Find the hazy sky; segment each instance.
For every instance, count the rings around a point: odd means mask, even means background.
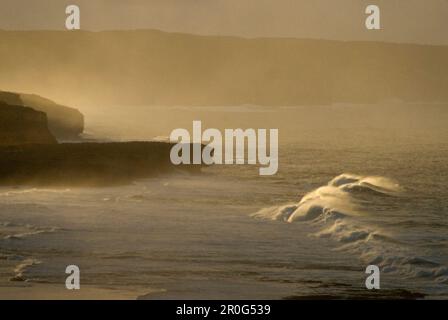
[[[248,37],[269,36],[318,38],[352,40],[383,40],[387,41],[444,44],[448,45],[448,0],[125,0],[0,0],[0,29],[14,30],[33,29],[63,29],[65,24],[65,7],[69,4],[78,4],[81,8],[81,27],[86,30],[129,29],[142,29],[153,28],[169,31],[203,34],[234,35]],[[364,10],[368,4],[380,5],[383,31],[367,31],[364,26],[365,15]]]

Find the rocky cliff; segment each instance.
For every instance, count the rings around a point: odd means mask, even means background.
[[[47,127],[47,119],[46,114],[27,107],[5,104],[7,103],[0,102],[0,145],[4,146],[7,145],[35,144],[55,144],[56,140]],[[14,97],[10,96],[10,102],[14,102]]]
[[[70,139],[76,138],[84,131],[84,117],[78,110],[58,104],[50,100],[34,94],[13,93],[13,92],[0,91],[0,101],[9,104],[17,105],[29,107],[37,111],[43,112],[47,115],[48,121],[48,127],[51,133],[59,140]]]
[[[48,128],[46,113],[27,107],[0,102],[0,185],[15,185],[102,186],[128,183],[136,179],[148,177],[177,170],[185,170],[194,171],[199,170],[201,166],[174,166],[170,160],[170,151],[173,144],[160,142],[91,143],[58,143]],[[3,96],[9,103],[17,103],[18,96],[10,93]]]

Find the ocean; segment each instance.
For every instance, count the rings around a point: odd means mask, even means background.
[[[423,298],[448,299],[448,152],[446,114],[422,112],[426,117],[404,116],[395,122],[396,109],[391,109],[391,116],[385,119],[364,111],[371,106],[342,106],[316,107],[310,116],[304,108],[270,108],[246,106],[230,108],[156,108],[131,108],[139,111],[128,117],[112,110],[91,112],[87,129],[89,138],[121,140],[145,139],[169,135],[169,128],[191,126],[191,120],[206,118],[210,126],[279,128],[279,173],[273,176],[259,176],[257,165],[209,166],[199,174],[177,173],[136,181],[129,185],[100,188],[73,188],[36,188],[32,186],[0,187],[0,287],[9,288],[18,287],[65,286],[65,266],[78,265],[81,272],[81,286],[111,290],[126,290],[138,299],[204,299]],[[381,289],[374,291],[365,288],[366,267],[372,263],[381,269]],[[143,121],[145,130],[136,130],[136,121]]]

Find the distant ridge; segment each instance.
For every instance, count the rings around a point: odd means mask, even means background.
[[[448,102],[448,46],[367,42],[348,42],[329,40],[308,40],[289,38],[246,38],[192,35],[151,30],[132,31],[76,32],[52,31],[0,31],[0,87],[29,92],[36,92],[53,97],[57,100],[80,104],[102,103],[112,105],[239,105],[243,104],[266,105],[309,105],[339,103],[372,103],[390,100],[408,102]]]

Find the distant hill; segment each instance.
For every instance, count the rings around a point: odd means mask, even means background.
[[[50,100],[34,94],[27,94],[10,92],[0,91],[0,102],[15,105],[30,107],[35,110],[45,113],[48,120],[48,128],[55,137],[62,140],[76,138],[84,131],[84,117],[78,110],[58,104]]]
[[[136,104],[165,105],[238,105],[242,104],[277,105],[327,104],[336,102],[369,103],[393,99],[408,102],[448,102],[448,47],[385,43],[263,38],[257,39],[246,39],[233,37],[203,36],[168,33],[151,30],[136,31],[85,32],[29,31],[17,32],[0,30],[0,87],[28,92],[35,92],[71,103],[88,104],[98,103],[127,105]]]

